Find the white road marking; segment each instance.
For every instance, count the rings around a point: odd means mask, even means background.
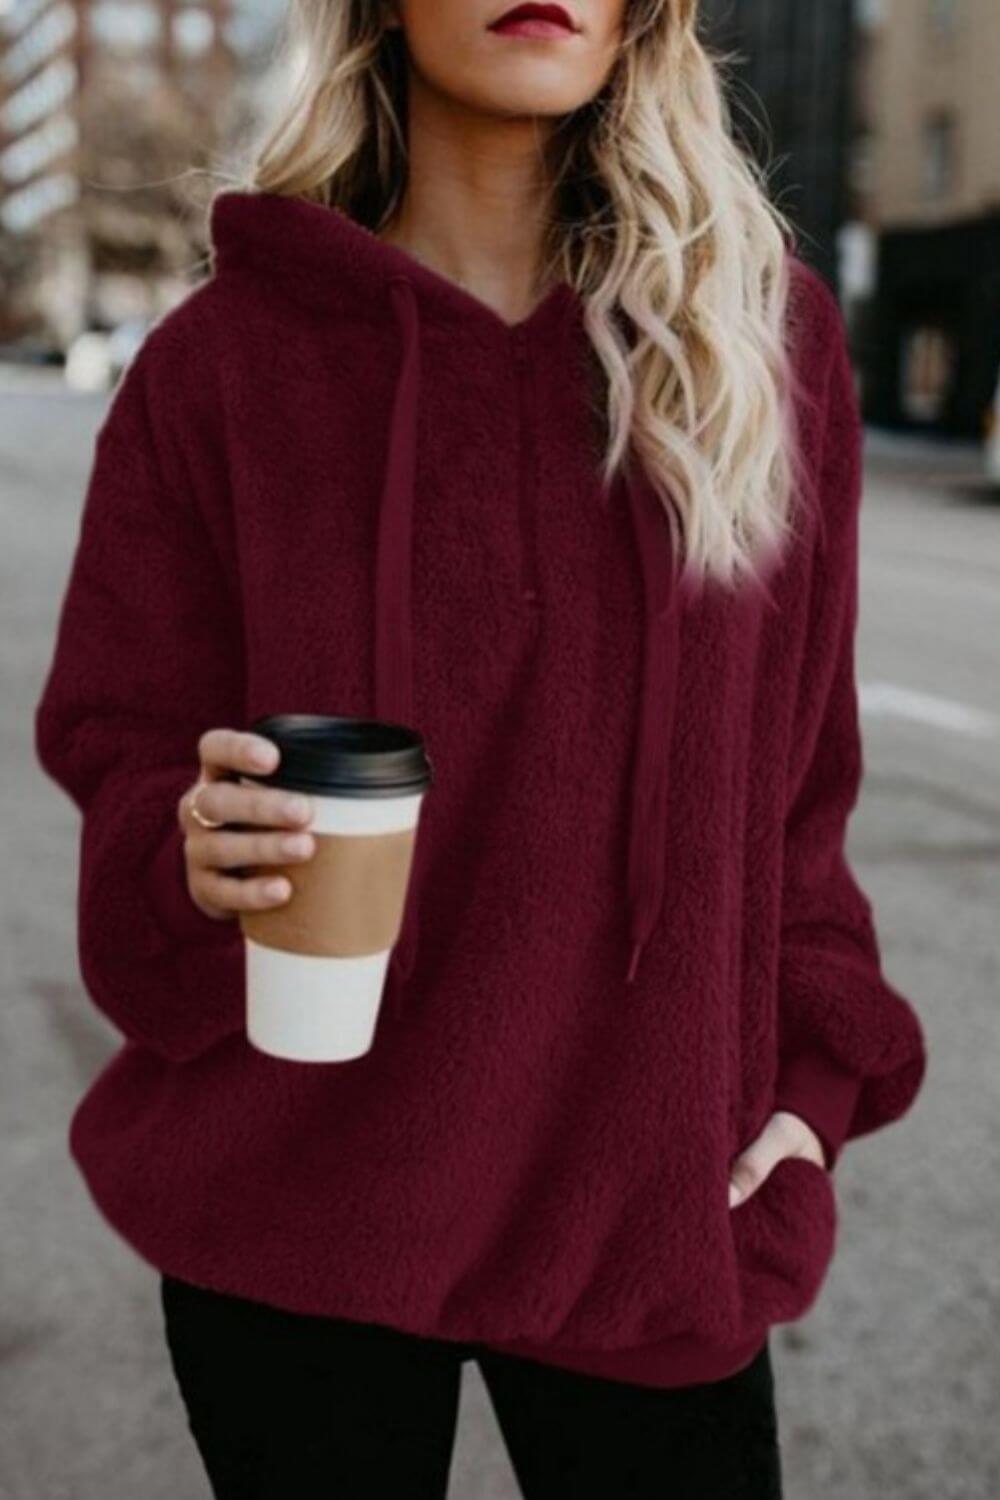
[[[1000,716],[962,702],[908,688],[892,682],[874,681],[859,683],[859,702],[862,712],[871,715],[901,718],[972,738],[985,739],[1000,737]]]

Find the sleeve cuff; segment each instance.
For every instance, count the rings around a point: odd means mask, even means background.
[[[167,932],[181,942],[196,943],[229,940],[241,931],[236,917],[214,918],[204,913],[193,901],[188,890],[181,828],[175,824],[160,846],[144,877],[146,892],[161,924]]]
[[[834,1167],[847,1137],[861,1086],[861,1076],[842,1067],[821,1051],[802,1052],[782,1063],[778,1071],[773,1108],[796,1113],[811,1126],[822,1142],[828,1171]]]

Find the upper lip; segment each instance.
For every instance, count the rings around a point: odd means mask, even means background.
[[[528,3],[519,4],[510,8],[489,24],[488,30],[510,19],[539,19],[548,20],[561,25],[574,33],[579,30],[571,15],[562,5],[550,3],[537,3],[537,0],[528,0]]]

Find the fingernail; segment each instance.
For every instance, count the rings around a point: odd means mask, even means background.
[[[257,741],[251,749],[251,758],[254,764],[263,768],[268,768],[275,764],[277,757],[277,748],[272,742],[262,743]]]
[[[294,796],[286,799],[284,805],[286,815],[296,820],[305,819],[310,813],[310,805],[306,797]]]
[[[738,1185],[734,1182],[730,1181],[729,1188],[729,1206],[732,1207],[741,1201],[742,1193]]]
[[[279,880],[277,881],[269,882],[266,887],[266,895],[270,898],[280,899],[286,896],[288,892],[286,882]]]

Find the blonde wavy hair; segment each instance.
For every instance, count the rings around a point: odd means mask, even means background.
[[[769,201],[763,171],[733,140],[722,72],[729,58],[711,52],[697,36],[698,0],[631,0],[618,59],[600,94],[557,122],[545,140],[555,208],[547,233],[545,264],[581,294],[586,331],[606,374],[604,482],[609,484],[632,445],[665,509],[687,571],[732,587],[748,577],[759,581],[794,529],[792,513],[801,467],[796,436],[794,377],[785,334],[793,232],[785,216]],[[249,156],[245,185],[252,190],[297,196],[339,208],[376,232],[392,215],[406,184],[405,38],[402,28],[387,28],[372,0],[293,0],[277,54],[287,79],[288,95]]]

